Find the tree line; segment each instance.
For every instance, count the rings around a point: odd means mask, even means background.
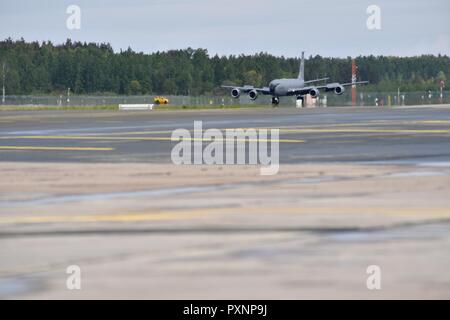
[[[68,87],[74,94],[163,94],[186,95],[221,94],[220,85],[238,85],[249,84],[257,86],[266,86],[272,78],[297,77],[300,59],[261,53],[250,55],[231,55],[227,56],[209,55],[206,49],[185,49],[148,53],[136,52],[129,48],[116,53],[108,43],[96,43],[74,42],[69,39],[63,44],[56,45],[51,42],[27,42],[22,39],[15,41],[9,38],[0,42],[0,74],[5,70],[5,86],[8,95],[34,94],[58,94],[66,92]],[[437,90],[440,82],[450,78],[450,58],[445,55],[426,55],[410,57],[375,56],[370,55],[355,57],[358,68],[358,80],[369,80],[370,84],[363,90],[374,91],[415,91]],[[333,58],[316,55],[306,59],[305,74],[308,79],[326,77],[330,77],[332,81],[351,82],[351,58]]]

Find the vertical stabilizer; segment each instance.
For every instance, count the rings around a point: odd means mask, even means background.
[[[301,58],[300,66],[299,71],[298,79],[305,81],[304,80],[304,51],[302,51]]]

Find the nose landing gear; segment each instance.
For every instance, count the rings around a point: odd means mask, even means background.
[[[273,107],[278,106],[279,102],[279,97],[274,96],[273,98],[272,96],[272,105],[275,106]]]

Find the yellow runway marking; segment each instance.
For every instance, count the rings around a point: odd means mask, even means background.
[[[369,122],[341,123],[314,125],[290,126],[270,127],[258,127],[236,128],[224,128],[218,129],[222,131],[235,130],[245,130],[252,129],[256,130],[261,129],[280,129],[281,131],[288,130],[301,130],[305,129],[320,130],[324,127],[328,128],[339,127],[352,127],[388,125],[396,125],[419,124],[450,124],[450,120],[428,120],[416,121],[378,120]],[[152,134],[169,134],[173,132],[170,130],[166,130],[162,131],[139,131],[108,133],[104,135],[129,135]],[[189,130],[190,132],[194,132],[194,130]],[[394,130],[402,130],[400,129],[391,129]],[[362,128],[355,130],[363,130]]]
[[[91,147],[58,147],[36,146],[0,146],[0,150],[29,150],[50,151],[111,151],[115,149],[113,148]]]
[[[104,133],[103,135],[107,136],[126,135],[136,135],[155,134],[170,134],[174,131],[170,130],[165,130],[163,131],[140,131],[126,132],[122,132]],[[194,130],[189,130],[192,131]]]
[[[104,222],[135,222],[188,219],[201,218],[209,216],[213,217],[219,215],[240,214],[236,208],[212,208],[210,209],[200,209],[189,211],[159,212],[151,213],[110,214],[82,215],[61,215],[27,216],[0,216],[0,224],[12,224],[29,223],[33,224],[48,223],[81,223]],[[297,215],[314,214],[320,214],[347,215],[349,214],[360,215],[361,213],[381,215],[424,217],[428,219],[445,218],[450,217],[450,212],[448,208],[440,207],[421,208],[419,207],[402,207],[398,208],[384,207],[372,207],[368,208],[350,207],[342,207],[336,206],[334,207],[251,207],[246,208],[247,215],[256,214],[272,214],[276,212],[280,214],[293,214]]]
[[[316,142],[316,144],[349,144],[360,143],[364,143],[364,140],[341,140],[335,141],[331,140],[323,141],[321,140],[320,142]],[[336,137],[330,137],[330,139],[334,138]],[[359,139],[359,136],[358,137]]]
[[[434,124],[450,124],[450,120],[423,120],[421,121],[416,121],[412,123]]]
[[[183,212],[177,213],[171,212],[131,214],[114,214],[92,215],[58,215],[42,216],[0,217],[0,224],[32,223],[55,223],[78,222],[132,222],[147,221],[170,220],[174,220],[190,218],[202,216],[206,213],[200,210],[195,212]]]
[[[183,138],[159,137],[120,137],[98,136],[13,136],[9,137],[1,137],[0,139],[33,139],[56,140],[114,140],[137,141],[172,141],[176,142],[181,141],[197,141],[208,142],[217,141],[215,142],[224,141],[235,141],[242,142],[246,141],[253,142],[268,142],[291,143],[301,143],[305,142],[304,140],[292,139],[222,139],[190,138],[183,139]]]
[[[395,130],[396,132],[403,129],[371,129],[372,128],[365,129],[364,126],[393,125],[400,124],[398,125],[413,124],[450,124],[450,121],[442,120],[425,120],[423,121],[415,121],[407,122],[403,121],[397,122],[382,122],[350,123],[330,123],[321,125],[317,125],[291,126],[269,127],[230,128],[218,128],[222,131],[233,130],[258,130],[262,129],[265,130],[278,129],[282,132],[286,132],[300,130],[342,130],[346,131],[355,130],[363,130],[367,133],[367,130]],[[106,133],[102,135],[106,136],[127,135],[163,134],[171,134],[173,130],[160,130],[156,131],[140,131],[118,132]],[[357,127],[359,126],[363,128],[340,128],[334,129],[334,127]],[[414,130],[428,131],[431,129],[416,129]],[[448,130],[443,129],[445,133],[449,133],[450,129]],[[195,132],[195,130],[187,130],[190,132]],[[408,131],[410,129],[404,129]],[[207,130],[203,130],[204,133]],[[441,131],[436,133],[442,133]]]
[[[429,129],[361,129],[345,128],[340,129],[281,129],[280,132],[304,133],[404,133],[408,134],[415,133],[438,134],[450,133],[450,130],[442,129],[435,129],[437,130]]]
[[[351,138],[362,138],[366,137],[371,138],[377,135],[373,133],[359,133],[356,135],[353,133],[342,133],[337,136],[338,135],[333,134],[329,133],[331,134],[325,134],[318,137],[318,140],[334,139]],[[388,136],[387,137],[387,138],[392,139],[392,135]],[[387,136],[376,136],[379,138],[385,137]],[[294,133],[286,133],[289,134],[296,134]],[[400,136],[401,135],[397,136],[400,137]]]
[[[281,133],[325,133],[341,133],[339,132],[350,133],[354,132],[361,133],[436,133],[440,134],[445,133],[450,133],[450,129],[395,129],[373,128],[317,128],[317,126],[309,127],[308,126],[302,127],[295,127],[264,127],[242,128],[231,128],[219,129],[224,131],[245,130],[264,130],[279,129]],[[173,131],[144,131],[140,132],[130,132],[124,133],[125,135],[144,134],[159,134],[170,133]],[[342,127],[338,124],[336,125],[327,125],[331,127],[335,126]],[[190,130],[190,132],[194,132],[194,130]]]
[[[231,128],[219,129],[224,131],[245,130],[250,130],[248,129],[258,130],[262,129],[264,130],[279,129],[281,133],[342,133],[340,132],[347,133],[412,133],[431,133],[429,134],[438,133],[436,134],[450,133],[450,129],[393,129],[371,128],[317,128],[315,127],[282,127],[278,128],[274,127],[265,127],[257,128],[259,127],[249,128]],[[144,131],[140,132],[128,132],[123,134],[127,135],[142,134],[159,134],[170,133],[173,131]],[[194,129],[189,131],[194,132]],[[328,125],[332,127],[335,125]],[[341,126],[340,124],[335,126]]]

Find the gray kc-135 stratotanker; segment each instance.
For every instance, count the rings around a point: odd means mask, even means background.
[[[314,98],[319,95],[320,90],[324,90],[326,92],[333,91],[335,94],[340,95],[345,91],[345,86],[368,83],[368,81],[364,81],[344,83],[343,84],[335,82],[322,85],[311,85],[311,84],[329,79],[330,78],[324,78],[305,81],[304,78],[304,51],[302,53],[298,78],[286,79],[275,79],[270,82],[269,87],[257,88],[250,85],[246,85],[242,87],[232,86],[222,86],[222,88],[231,88],[231,96],[234,98],[239,98],[242,92],[248,94],[251,100],[256,100],[259,94],[272,95],[272,104],[278,105],[280,96],[297,96],[297,100],[303,100],[305,95],[309,94]]]

